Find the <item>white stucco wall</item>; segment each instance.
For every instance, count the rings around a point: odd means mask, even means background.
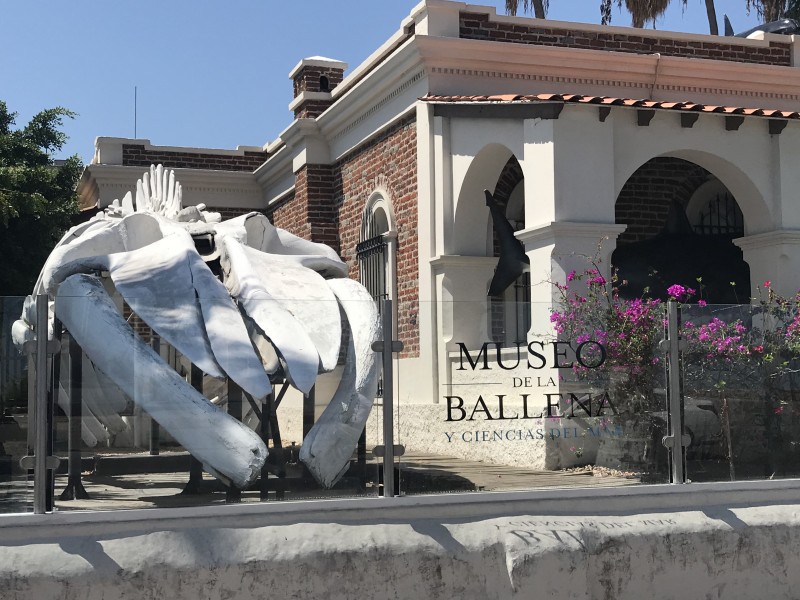
[[[32,516],[0,516],[0,588],[4,600],[103,600],[229,598],[391,598],[395,599],[446,598],[476,599],[551,598],[606,600],[686,598],[723,598],[727,600],[796,597],[800,579],[800,556],[795,552],[800,536],[796,490],[783,481],[763,485],[747,484],[641,488],[529,494],[495,494],[215,507],[207,508]]]

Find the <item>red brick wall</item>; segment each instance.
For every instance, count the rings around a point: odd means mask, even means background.
[[[296,108],[294,112],[295,118],[315,118],[320,115],[332,104],[332,100],[308,100]]]
[[[602,33],[558,28],[493,22],[487,14],[461,12],[460,17],[460,37],[467,39],[600,50],[646,54],[658,53],[662,55],[787,66],[791,66],[791,46],[789,42],[770,42],[769,48],[756,48],[737,43],[734,38],[725,38],[725,42],[692,41],[651,37],[643,30],[634,34]]]
[[[678,200],[684,208],[688,205],[689,200],[698,187],[713,177],[708,171],[693,163],[676,158],[660,157],[649,161],[637,170],[628,180],[617,198],[615,209],[617,223],[628,225],[627,230],[618,237],[618,246],[651,238],[660,232],[666,223],[669,207],[673,199]]]
[[[238,171],[253,171],[267,160],[267,152],[257,152],[245,151],[243,156],[236,156],[183,152],[149,151],[142,145],[124,144],[122,164],[126,166],[139,166],[148,167],[152,164],[161,164],[169,168],[181,168]]]
[[[278,204],[271,207],[265,212],[270,220],[276,227],[289,231],[308,240],[310,236],[301,231],[301,221],[306,218],[307,213],[304,199],[296,201],[297,194],[293,193]]]
[[[304,165],[295,175],[295,188],[294,195],[270,211],[268,215],[275,226],[286,230],[300,237],[316,242],[327,244],[339,252],[339,234],[336,222],[336,209],[332,200],[333,196],[334,182],[333,168],[328,165]]]
[[[359,279],[359,267],[356,255],[356,246],[360,239],[363,214],[369,197],[375,190],[379,176],[391,198],[398,229],[398,252],[397,257],[399,310],[398,315],[399,336],[405,345],[404,356],[417,356],[419,348],[418,305],[417,181],[416,161],[417,157],[416,125],[413,118],[408,118],[352,151],[332,166],[308,165],[296,173],[295,195],[270,211],[269,216],[275,225],[304,238],[330,245],[338,251],[349,267],[351,278]]]
[[[359,268],[355,251],[360,238],[362,219],[366,204],[379,176],[391,199],[398,231],[397,255],[398,321],[398,336],[405,346],[402,356],[417,356],[419,351],[418,304],[418,283],[419,265],[418,261],[417,172],[417,141],[415,120],[411,116],[355,150],[334,165],[335,180],[334,197],[337,209],[342,258],[349,264],[351,277],[359,278]]]
[[[328,91],[332,90],[343,81],[343,70],[339,69],[326,67],[306,66],[293,78],[293,93],[296,98],[301,92],[314,92],[323,91],[320,87],[320,77],[325,76],[328,80]]]

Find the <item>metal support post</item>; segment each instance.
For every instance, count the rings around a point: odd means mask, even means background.
[[[160,427],[157,421],[150,417],[149,453],[150,455],[155,456],[160,455]],[[156,354],[161,355],[161,345],[159,336],[155,335],[152,338],[152,347]]]
[[[233,380],[227,379],[227,411],[229,415],[238,421],[242,421],[242,390]],[[232,484],[229,484],[226,492],[226,504],[237,504],[241,502],[241,490]]]
[[[266,417],[269,424],[269,433],[272,444],[271,452],[275,460],[276,475],[280,479],[286,479],[286,462],[282,444],[281,434],[276,412],[278,401],[273,397],[267,396],[273,400],[269,405],[264,407],[268,409]],[[276,500],[285,500],[285,494],[283,487],[279,487],[276,491]],[[284,386],[279,397],[280,400],[288,387]],[[314,388],[310,391],[313,393]]]
[[[383,446],[376,447],[373,451],[376,455],[383,458],[383,497],[392,497],[396,495],[394,476],[394,466],[395,456],[402,455],[404,448],[394,445],[394,420],[393,383],[394,373],[393,354],[402,350],[403,346],[402,342],[393,340],[393,302],[389,299],[385,299],[382,306],[382,340],[374,343],[371,348],[375,351],[382,353],[383,375]]]
[[[315,387],[312,387],[307,394],[304,394],[303,399],[303,439],[305,439],[314,425],[315,419]]]
[[[274,487],[276,500],[283,500],[285,496],[285,482],[278,482],[275,486],[271,486],[268,478],[271,471],[280,480],[284,480],[286,476],[286,455],[283,450],[279,424],[277,418],[277,409],[284,397],[289,387],[289,382],[283,381],[280,385],[280,391],[275,395],[275,388],[263,399],[260,414],[260,432],[261,438],[267,446],[272,445],[269,449],[269,456],[261,470],[260,491],[260,500],[265,501],[269,499],[270,488]],[[308,397],[304,396],[304,430],[305,428],[305,409]],[[278,385],[277,381],[273,383],[274,387]],[[313,388],[309,393],[313,394]]]
[[[48,345],[48,296],[40,295],[36,297],[36,382],[34,464],[34,514],[45,514],[50,508],[47,499],[50,480],[48,469],[48,438],[53,434],[48,427],[48,391],[47,387]]]
[[[80,449],[81,439],[82,397],[82,371],[83,361],[82,350],[73,338],[69,335],[68,342],[69,372],[69,419],[68,442],[68,478],[67,485],[59,497],[60,500],[88,499],[89,496],[81,482],[81,453]],[[54,386],[58,386],[60,382],[56,382]]]
[[[49,381],[47,387],[47,400],[46,407],[47,431],[48,483],[46,487],[46,501],[47,511],[52,511],[54,507],[55,493],[55,471],[61,461],[54,456],[54,449],[56,433],[55,422],[55,406],[59,392],[58,387],[61,374],[61,334],[62,326],[59,320],[54,317],[53,324],[53,340],[48,339],[47,348],[48,361],[47,374]]]
[[[202,493],[203,473],[202,463],[193,456],[190,459],[189,480],[181,493],[187,495],[196,495]],[[198,392],[203,393],[203,372],[192,363],[190,370],[190,383]]]
[[[683,417],[682,410],[683,406],[682,383],[680,369],[680,353],[683,345],[679,337],[680,316],[678,305],[674,300],[667,303],[668,337],[664,344],[667,354],[668,376],[668,392],[669,434],[663,438],[663,444],[671,450],[671,482],[675,484],[685,483],[685,455],[684,448],[690,444],[690,436],[683,434]]]
[[[357,446],[357,450],[356,471],[359,491],[363,493],[366,491],[367,476],[367,462],[366,425],[360,434]]]
[[[33,501],[35,514],[43,514],[53,510],[53,489],[54,481],[53,472],[58,466],[59,460],[52,455],[53,441],[53,393],[48,388],[48,371],[49,355],[60,351],[60,341],[48,341],[48,295],[38,295],[36,299],[36,339],[25,343],[25,351],[28,356],[28,418],[27,455],[20,460],[21,467],[33,473],[34,486]],[[57,364],[54,360],[51,364]]]
[[[269,414],[274,403],[275,394],[273,389],[264,399],[261,406],[260,429],[260,436],[263,442],[268,446],[270,435],[270,423]],[[266,460],[261,469],[259,490],[260,494],[260,500],[264,501],[268,500],[269,484],[269,466]]]
[[[27,354],[27,383],[28,397],[26,439],[27,439],[26,450],[26,456],[33,458],[35,454],[35,447],[36,431],[35,427],[36,419],[36,358],[35,341],[31,342],[27,342],[25,350]],[[28,474],[30,479],[34,475],[33,470],[33,464],[31,464]]]

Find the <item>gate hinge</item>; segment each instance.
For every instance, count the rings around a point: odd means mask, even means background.
[[[374,447],[372,451],[374,456],[380,458],[385,456],[385,445],[379,445]],[[394,456],[397,457],[403,456],[405,453],[405,446],[398,444],[393,445]]]
[[[675,448],[675,436],[671,435],[662,437],[662,441],[663,445],[668,448]],[[687,434],[682,434],[681,439],[681,446],[686,447],[690,446],[691,442],[691,436]]]
[[[404,346],[402,341],[397,340],[393,340],[391,343],[391,352],[396,353],[402,351]],[[371,349],[376,352],[384,352],[384,340],[379,340],[372,343]]]
[[[35,456],[29,455],[21,458],[20,461],[20,465],[23,469],[30,470],[35,469]],[[45,465],[47,469],[52,470],[57,469],[60,464],[61,460],[57,457],[53,456],[47,456],[46,459]]]

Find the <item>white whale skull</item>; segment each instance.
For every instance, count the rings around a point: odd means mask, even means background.
[[[320,373],[330,371],[337,365],[342,339],[347,342],[345,369],[334,397],[303,442],[300,457],[320,484],[330,488],[343,475],[370,411],[377,387],[378,364],[370,346],[379,333],[376,306],[363,286],[347,277],[347,267],[330,247],[302,239],[272,226],[264,215],[255,212],[225,221],[202,205],[183,208],[181,187],[172,172],[159,167],[152,167],[137,184],[135,202],[130,192],[95,218],[68,231],[50,255],[20,318],[13,326],[14,342],[20,347],[35,336],[39,326],[35,319],[34,296],[47,293],[50,299],[50,336],[55,315],[75,339],[91,362],[90,374],[105,393],[84,398],[83,439],[98,439],[123,427],[119,414],[127,404],[117,387],[150,415],[213,474],[243,489],[258,476],[268,450],[253,430],[222,411],[196,391],[133,332],[106,291],[112,285],[139,318],[202,371],[214,377],[230,379],[257,399],[271,392],[270,375],[280,374],[302,393],[309,393]],[[196,248],[198,238],[207,241],[203,257]],[[220,280],[208,267],[218,259]]]

